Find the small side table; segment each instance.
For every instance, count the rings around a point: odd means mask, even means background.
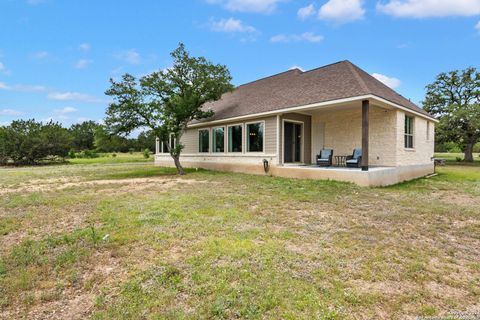
[[[346,162],[347,156],[340,155],[338,156],[334,156],[335,160],[335,166],[340,167],[346,167]]]

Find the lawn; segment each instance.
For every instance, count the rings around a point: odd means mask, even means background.
[[[480,173],[478,166],[446,166],[438,169],[439,175],[386,188],[362,188],[348,183],[298,180],[205,171],[190,171],[183,177],[176,176],[172,170],[154,167],[147,163],[118,163],[114,164],[87,164],[0,169],[0,318],[100,319],[408,319],[459,312],[471,313],[480,308]]]

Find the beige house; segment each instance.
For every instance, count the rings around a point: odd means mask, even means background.
[[[388,185],[428,175],[434,171],[433,163],[435,118],[367,73],[348,61],[343,61],[309,71],[291,70],[239,86],[232,92],[225,94],[222,99],[204,106],[216,112],[212,119],[190,124],[180,140],[184,147],[180,162],[186,167],[196,167],[217,170],[261,174],[293,178],[328,179],[353,182],[363,186]],[[162,143],[157,142],[155,161],[157,165],[172,166],[173,162]],[[333,150],[332,162],[327,166],[317,166],[317,157],[323,148]],[[346,156],[352,155],[354,149],[361,149],[362,157],[357,167],[344,167]]]

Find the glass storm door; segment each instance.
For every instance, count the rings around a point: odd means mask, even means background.
[[[284,163],[288,163],[301,162],[302,136],[302,124],[290,122],[284,122]]]

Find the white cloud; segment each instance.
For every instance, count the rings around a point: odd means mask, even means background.
[[[301,19],[303,20],[315,14],[315,7],[313,3],[309,5],[308,6],[300,8],[297,12],[297,16]]]
[[[61,109],[55,109],[54,112],[55,114],[60,115],[65,115],[71,113],[77,112],[78,110],[76,108],[72,107],[65,107]]]
[[[0,82],[0,90],[6,90],[20,92],[43,92],[48,91],[48,87],[41,85],[22,85],[24,84],[11,85],[5,84],[7,83]]]
[[[141,61],[141,57],[139,53],[134,49],[130,49],[130,50],[123,51],[116,54],[115,57],[120,60],[121,60],[130,64],[139,64]]]
[[[277,5],[281,0],[205,0],[211,4],[220,4],[226,9],[230,11],[244,12],[263,13],[271,13],[276,9]]]
[[[310,32],[304,32],[306,33],[298,34],[288,34],[290,35],[280,34],[276,35],[270,38],[270,41],[274,43],[280,43],[299,42],[304,41],[308,42],[315,43],[321,42],[324,38],[323,36],[315,34],[316,33]]]
[[[232,18],[228,18],[230,19],[222,19],[218,21],[213,21],[212,19],[210,26],[212,31],[221,32],[233,33],[236,32],[244,33],[245,32],[249,33],[256,32],[256,29],[252,26],[246,25],[240,20]]]
[[[91,45],[88,43],[83,43],[79,45],[79,49],[85,52],[89,51],[91,49]]]
[[[25,114],[22,112],[17,110],[6,108],[1,110],[0,111],[0,115],[5,116],[19,116]]]
[[[363,19],[365,13],[365,9],[363,7],[363,0],[330,0],[322,6],[319,11],[318,14],[319,19],[325,20],[332,21],[336,23],[344,23],[351,22],[357,20]]]
[[[401,85],[401,81],[398,79],[393,77],[389,77],[385,75],[377,73],[373,73],[372,76],[386,85],[391,88],[394,89],[400,86]]]
[[[10,75],[10,72],[2,62],[0,60],[0,73],[7,75]]]
[[[36,52],[32,54],[32,58],[37,60],[41,60],[45,59],[49,57],[49,53],[46,51],[38,51],[40,52]]]
[[[295,65],[291,67],[290,66],[289,70],[299,69],[300,71],[305,72],[305,69],[299,66]]]
[[[476,29],[480,31],[480,21],[476,24],[475,29]]]
[[[399,0],[390,0],[385,3],[378,2],[376,7],[379,12],[398,17],[405,17],[420,18],[435,17],[458,16],[472,16],[480,14],[480,0]]]
[[[74,67],[78,69],[82,69],[86,68],[91,64],[93,63],[93,60],[87,59],[80,59],[75,63]]]
[[[47,95],[47,98],[51,100],[62,101],[77,101],[91,103],[100,103],[103,101],[95,97],[89,95],[76,92],[52,92]]]

